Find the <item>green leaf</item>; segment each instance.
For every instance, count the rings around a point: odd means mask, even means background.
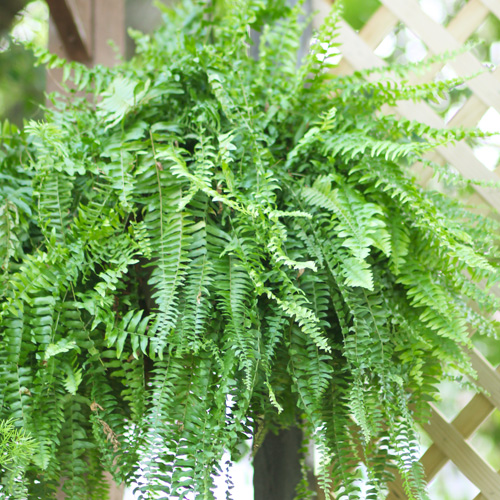
[[[71,350],[75,349],[79,350],[79,347],[75,340],[66,339],[62,339],[55,344],[49,344],[45,351],[45,360],[47,360],[54,356],[58,355],[58,354],[67,352]]]

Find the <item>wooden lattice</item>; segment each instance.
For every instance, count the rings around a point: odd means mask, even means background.
[[[429,53],[435,54],[458,49],[479,27],[490,13],[500,19],[500,0],[469,0],[445,27],[431,19],[423,10],[416,0],[381,0],[381,6],[358,33],[345,21],[341,21],[339,41],[342,45],[342,60],[336,71],[346,73],[387,64],[373,52],[387,35],[401,22],[427,46]],[[485,389],[487,395],[477,393],[451,423],[433,406],[430,420],[424,427],[433,442],[421,459],[428,481],[432,480],[448,461],[452,461],[469,480],[481,491],[475,499],[500,500],[500,476],[476,451],[467,440],[496,408],[500,409],[500,366],[495,370],[476,349],[470,353],[473,366],[478,375],[477,384]],[[500,111],[500,67],[491,72],[485,72],[467,83],[472,95],[446,126],[476,126],[489,107]],[[461,143],[453,146],[437,148],[432,159],[451,164],[467,178],[491,181],[500,181],[499,175],[482,164],[467,144]],[[415,119],[437,127],[445,126],[443,119],[428,104],[403,102],[397,106],[396,112],[409,119]],[[458,75],[463,76],[483,70],[484,66],[472,53],[467,52],[448,63]],[[500,195],[492,189],[476,188],[478,200],[500,211]],[[388,500],[407,499],[401,482],[397,481],[390,485]],[[432,80],[443,65],[435,64],[425,76],[418,78],[419,82]],[[428,174],[420,171],[423,184],[428,180]],[[318,2],[316,7],[323,12],[325,5]]]

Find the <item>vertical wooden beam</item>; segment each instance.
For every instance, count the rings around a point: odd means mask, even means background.
[[[112,66],[125,54],[126,29],[125,24],[125,0],[49,0],[49,6],[51,10],[51,16],[49,24],[49,50],[54,53],[68,60],[79,60],[90,66],[97,64]],[[48,70],[47,79],[47,91],[61,90],[60,84],[62,77],[62,69]],[[86,49],[88,56],[86,61],[76,58],[71,43],[79,38]],[[64,4],[62,15],[59,9],[59,3]],[[113,47],[107,42],[112,41]]]
[[[83,37],[86,42],[89,55],[88,63],[92,56],[92,39],[90,35],[92,28],[92,0],[75,0],[66,3],[74,19],[79,19],[74,23],[79,26],[80,33],[84,33]],[[52,13],[49,19],[49,49],[52,53],[69,60],[73,60],[67,52]],[[49,93],[58,90],[62,90],[61,86],[62,74],[62,69],[56,68],[47,70],[47,80],[46,91]]]
[[[297,426],[286,430],[282,430],[277,434],[268,432],[254,459],[254,500],[293,500],[295,496],[295,489],[301,479],[300,454],[300,449],[302,441],[302,432]]]
[[[126,36],[125,17],[125,5],[124,0],[93,0],[93,30],[94,50],[92,63],[108,66],[112,66],[118,62],[117,56],[122,57],[125,53],[125,40]],[[108,43],[112,40],[112,46]]]
[[[86,63],[89,62],[91,53],[85,33],[77,12],[71,10],[67,0],[47,0],[49,7],[52,19],[57,29],[61,41],[64,47],[66,54],[73,60]]]

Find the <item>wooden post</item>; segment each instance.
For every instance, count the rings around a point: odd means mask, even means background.
[[[92,63],[108,66],[112,66],[117,63],[117,58],[116,49],[119,56],[123,57],[125,53],[125,40],[126,36],[125,15],[125,7],[124,0],[93,0],[94,7],[93,18],[93,36],[94,46]],[[111,40],[113,42],[114,48],[107,43]]]
[[[254,459],[254,500],[293,500],[295,496],[295,488],[301,479],[300,456],[299,451],[302,439],[302,432],[297,426],[286,430],[281,430],[278,435],[268,432]]]
[[[97,64],[112,66],[117,63],[117,54],[120,58],[125,52],[126,29],[125,24],[125,0],[48,0],[51,15],[49,25],[49,50],[69,60],[75,60],[91,66]],[[62,69],[49,69],[47,76],[47,92],[61,90]],[[109,41],[113,41],[113,47],[109,45]]]
[[[57,29],[61,41],[64,47],[65,52],[70,59],[86,63],[91,61],[91,50],[83,27],[80,21],[80,17],[72,12],[66,0],[47,0],[50,9],[51,19],[54,23]]]

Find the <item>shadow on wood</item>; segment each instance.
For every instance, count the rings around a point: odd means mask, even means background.
[[[293,500],[295,496],[295,489],[301,478],[300,461],[300,456],[299,452],[302,440],[302,432],[297,426],[287,430],[282,430],[276,435],[270,432],[266,436],[254,459],[254,500]]]

